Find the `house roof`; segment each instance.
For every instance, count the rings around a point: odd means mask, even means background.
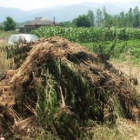
[[[54,25],[54,23],[55,22],[42,17],[36,17],[38,18],[34,18],[36,19],[24,25]],[[59,25],[60,24],[56,23],[55,24]]]

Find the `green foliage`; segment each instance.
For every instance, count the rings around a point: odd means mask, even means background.
[[[8,31],[0,30],[0,38],[5,39],[9,38],[12,34],[17,33],[16,31]]]
[[[2,24],[0,27],[0,30],[4,30],[4,28]]]
[[[140,25],[140,12],[137,6],[133,9],[131,7],[127,13],[121,12],[120,13],[120,14],[114,16],[113,20],[113,24],[111,25],[118,27],[139,27]]]
[[[97,9],[96,14],[96,24],[99,28],[100,27],[102,26],[103,18],[102,11],[99,9]]]
[[[90,23],[91,27],[95,26],[95,19],[94,14],[92,10],[89,10],[87,15],[90,20]]]
[[[140,35],[140,31],[139,29],[127,28],[84,28],[72,28],[54,27],[44,27],[46,28],[41,28],[37,30],[34,30],[33,33],[40,37],[46,37],[46,38],[54,36],[61,36],[68,39],[73,42],[77,42],[82,43],[90,49],[88,50],[95,52],[99,54],[109,54],[108,57],[119,58],[124,60],[128,59],[127,57],[131,58],[133,61],[137,61],[138,62],[140,58],[140,48],[139,50],[140,42],[139,43]]]
[[[89,10],[87,14],[85,15],[80,15],[76,18],[72,21],[74,22],[66,21],[68,22],[63,22],[64,27],[73,27],[74,25],[74,24],[78,27],[94,27],[92,26],[101,27],[117,27],[122,28],[129,27],[129,28],[133,27],[138,28],[140,25],[140,12],[137,6],[134,8],[129,8],[128,12],[127,13],[121,12],[120,13],[116,15],[112,15],[108,13],[105,7],[102,8],[104,9],[97,9],[95,15],[92,10]],[[90,21],[90,25],[89,23]]]
[[[92,10],[89,10],[87,15],[80,15],[76,18],[73,20],[72,25],[75,25],[77,27],[93,27],[95,24],[95,19],[94,14]]]
[[[103,7],[103,26],[108,27],[112,26],[113,22],[113,16],[107,13],[106,9],[107,8]]]
[[[69,21],[65,21],[60,23],[63,27],[73,27],[74,26],[73,22]]]
[[[39,37],[46,37],[46,38],[54,36],[61,36],[68,39],[69,40],[75,42],[91,42],[107,41],[113,41],[118,39],[119,40],[125,40],[123,41],[129,40],[140,39],[140,31],[139,29],[125,28],[96,28],[92,27],[88,28],[76,28],[72,27],[68,28],[60,27],[43,27],[33,31],[32,33],[38,36]]]
[[[14,20],[10,17],[6,17],[6,19],[3,24],[4,24],[4,30],[6,31],[15,30],[16,26],[16,24]]]
[[[90,27],[91,25],[91,23],[89,17],[86,15],[81,15],[77,18],[73,20],[75,21],[73,21],[77,27]]]

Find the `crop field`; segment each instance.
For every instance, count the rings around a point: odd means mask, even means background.
[[[128,28],[129,29],[103,28],[74,28],[52,27],[44,27],[33,31],[32,33],[40,37],[39,41],[32,44],[28,44],[11,46],[7,46],[5,40],[1,40],[0,45],[0,55],[1,59],[0,63],[1,71],[4,72],[0,81],[0,132],[6,139],[13,140],[17,139],[38,140],[140,140],[140,109],[140,97],[135,88],[138,88],[139,84],[139,76],[135,77],[135,72],[138,73],[139,69],[132,71],[132,68],[128,71],[130,65],[135,68],[139,66],[140,55],[140,30]],[[9,33],[3,33],[2,38],[9,35]]]
[[[90,28],[75,28],[69,27],[71,28],[57,27],[42,27],[37,30],[33,30],[35,31],[31,32],[39,37],[45,37],[60,36],[65,38],[73,42],[92,42],[107,41],[122,40],[124,41],[129,40],[133,40],[140,39],[140,29],[124,28]]]

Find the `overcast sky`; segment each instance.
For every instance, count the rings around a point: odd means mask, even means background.
[[[74,4],[82,2],[104,2],[102,3],[107,2],[115,2],[119,3],[124,2],[133,1],[135,0],[0,0],[0,6],[5,7],[20,8],[18,9],[27,10],[36,9],[49,7],[59,5],[65,5]]]

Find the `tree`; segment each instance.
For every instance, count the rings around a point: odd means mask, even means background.
[[[6,19],[3,24],[4,24],[4,30],[7,31],[11,30],[15,30],[16,24],[14,20],[10,17],[6,17]]]
[[[63,21],[65,22],[60,22],[60,24],[64,27],[73,27],[74,26],[72,22],[70,21]]]
[[[102,12],[103,10],[103,19],[106,20],[107,18],[108,13],[107,12],[105,7],[104,5]]]
[[[88,16],[89,17],[91,26],[93,27],[95,23],[94,24],[95,20],[94,14],[92,10],[89,10],[88,13],[87,17]]]
[[[77,18],[73,20],[75,21],[73,21],[77,27],[90,27],[91,25],[91,23],[89,17],[86,15],[81,15]]]
[[[120,12],[117,16],[114,16],[114,21],[115,19],[114,25],[116,25],[118,27],[126,27],[128,21],[126,16],[124,12]]]
[[[126,26],[126,22],[125,18],[126,20],[125,13],[124,12],[120,12],[120,16],[121,22],[120,20],[121,24],[120,27],[125,27]]]
[[[136,6],[133,11],[133,17],[134,15],[133,21],[133,25],[134,27],[138,27],[139,25],[140,12],[137,6]]]
[[[113,16],[107,13],[106,9],[107,8],[103,7],[103,13],[102,11],[103,15],[103,25],[106,27],[110,27],[113,23]]]
[[[127,23],[127,27],[132,27],[133,25],[133,12],[132,8],[129,8],[129,10],[127,14],[126,13]]]
[[[4,30],[3,25],[4,24],[0,24],[0,30]]]
[[[100,9],[97,9],[96,14],[96,23],[99,28],[102,24],[103,19],[102,12]]]

